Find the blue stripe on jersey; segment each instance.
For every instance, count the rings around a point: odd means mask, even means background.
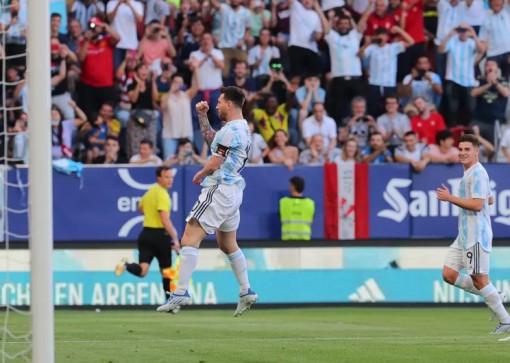
[[[396,87],[397,69],[397,64],[398,54],[405,51],[405,47],[403,42],[393,43],[387,44],[382,47],[373,44],[368,46],[365,50],[365,55],[369,60],[369,84],[372,85],[388,87]]]
[[[465,87],[475,87],[478,83],[475,78],[475,70],[474,70],[476,55],[476,44],[473,39],[469,38],[465,41],[461,41],[457,35],[450,38],[446,46],[447,53],[447,58],[446,79]]]
[[[349,76],[362,76],[361,61],[358,56],[359,47],[362,36],[357,30],[353,29],[346,35],[342,36],[334,30],[330,30],[325,37],[329,47],[331,63],[331,73],[332,77]]]
[[[219,48],[235,48],[237,43],[243,39],[245,35],[246,29],[250,27],[250,18],[249,11],[244,6],[240,6],[237,11],[233,11],[232,7],[226,4],[221,4],[220,13],[221,17],[220,26],[220,33]]]

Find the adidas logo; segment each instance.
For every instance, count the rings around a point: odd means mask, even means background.
[[[370,278],[365,281],[363,285],[359,286],[356,290],[356,292],[349,295],[349,301],[358,302],[378,302],[385,301],[385,296],[378,285],[374,278]]]

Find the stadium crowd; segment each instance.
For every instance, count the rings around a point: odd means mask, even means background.
[[[51,39],[52,152],[54,158],[67,157],[86,163],[107,164],[118,163],[184,165],[204,163],[209,152],[202,138],[194,105],[203,99],[211,104],[210,120],[214,129],[222,126],[214,108],[222,86],[236,85],[246,93],[244,112],[253,134],[249,163],[280,163],[291,169],[296,164],[321,164],[326,162],[409,163],[419,172],[429,163],[453,163],[457,161],[456,140],[464,133],[476,133],[482,141],[482,161],[510,161],[510,128],[506,127],[510,69],[510,4],[501,0],[324,0],[320,3],[314,0],[230,0],[224,3],[219,0],[109,0],[67,0],[67,30],[62,31],[62,14],[52,13],[50,17]],[[26,60],[27,0],[4,0],[0,22],[2,57],[5,62],[2,118],[8,126],[5,140],[8,160],[26,163],[27,127],[38,118],[27,114]]]

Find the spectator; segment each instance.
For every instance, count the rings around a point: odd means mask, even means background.
[[[159,23],[163,28],[166,23],[166,19],[170,16],[171,12],[170,8],[170,4],[163,0],[146,0],[146,8],[145,20],[144,24],[146,25],[155,22]],[[181,8],[184,8],[185,1],[181,1]],[[167,29],[162,28],[162,31],[165,31]]]
[[[338,18],[329,12],[329,22],[322,11],[318,11],[325,34],[325,39],[329,48],[331,67],[331,75],[332,79],[328,95],[328,102],[331,115],[339,125],[342,119],[348,116],[348,106],[354,97],[362,95],[364,90],[364,83],[362,80],[362,72],[361,61],[358,56],[360,42],[362,38],[362,34],[365,26],[361,22],[357,26],[350,14],[344,10]]]
[[[173,64],[171,58],[166,57],[162,59],[161,64],[160,75],[157,76],[155,80],[158,94],[158,103],[163,95],[163,94],[168,93],[170,90],[172,78],[172,75],[176,73],[177,69]],[[184,83],[182,87],[185,88],[186,84]]]
[[[409,118],[404,114],[398,112],[398,107],[399,103],[396,95],[385,97],[385,106],[386,112],[377,118],[377,126],[378,130],[382,135],[385,142],[390,146],[391,150],[402,144],[403,139],[406,132],[410,131],[411,127]]]
[[[241,0],[231,0],[229,4],[221,3],[217,0],[210,0],[211,5],[218,11],[220,15],[221,23],[218,46],[222,50],[224,58],[224,65],[222,75],[225,79],[229,77],[232,63],[235,60],[247,60],[247,41],[250,36],[250,13],[248,9],[243,6]]]
[[[270,163],[277,164],[282,164],[292,171],[295,164],[297,163],[299,154],[297,147],[289,145],[289,140],[288,135],[283,129],[279,129],[275,131],[275,132],[270,143],[270,151],[268,157]]]
[[[321,71],[321,62],[318,53],[318,48],[317,41],[322,38],[322,29],[320,19],[317,13],[312,8],[319,10],[320,6],[317,1],[309,0],[289,0],[290,20],[290,35],[288,53],[290,61],[290,70],[291,74],[319,74]]]
[[[97,113],[94,113],[92,117],[92,127],[89,131],[87,137],[87,143],[88,147],[87,156],[87,163],[91,163],[94,159],[104,154],[104,146],[108,132],[108,127],[105,122],[104,118]]]
[[[394,15],[398,26],[404,30],[406,34],[408,34],[412,42],[407,48],[405,52],[399,56],[398,65],[398,71],[397,78],[400,83],[404,76],[408,74],[416,63],[418,58],[425,55],[425,41],[426,43],[423,14],[423,0],[403,0],[400,7],[395,10]]]
[[[337,130],[335,121],[330,117],[325,114],[325,109],[323,103],[318,102],[313,105],[313,114],[304,120],[301,128],[302,132],[302,136],[308,148],[311,147],[312,139],[313,135],[320,134],[323,138],[322,142],[327,156],[332,150],[336,148],[337,136]]]
[[[365,148],[363,148],[361,153],[363,162],[368,163],[376,164],[389,163],[393,162],[393,157],[392,159],[391,153],[387,148],[383,138],[382,134],[378,132],[375,132],[370,135],[369,142],[369,146],[365,146]]]
[[[63,33],[60,33],[60,29],[62,25],[62,18],[61,14],[57,13],[52,13],[50,16],[50,37],[53,39],[57,39],[60,43],[64,44],[67,42],[68,38],[67,39],[67,34]]]
[[[426,145],[434,144],[437,132],[445,129],[446,127],[443,118],[439,113],[431,111],[430,105],[428,103],[423,97],[418,97],[413,100],[413,104],[419,114],[411,118],[411,128],[418,135],[418,140]]]
[[[51,41],[51,76],[52,78],[60,74],[61,71],[66,76],[71,63],[77,60],[76,55],[69,50],[66,45],[59,43],[59,39],[53,38]],[[52,85],[52,104],[56,105],[63,113],[65,119],[74,119],[75,117],[74,111],[69,102],[72,98],[68,90],[68,81],[65,77],[61,80]],[[63,70],[59,69],[63,66]]]
[[[504,0],[489,0],[490,11],[487,14],[480,30],[480,38],[486,45],[488,59],[495,60],[502,71],[502,76],[507,79],[510,75],[510,14]]]
[[[437,132],[436,137],[436,143],[428,146],[427,154],[430,159],[430,162],[435,163],[447,163],[451,164],[459,162],[458,149],[454,145],[454,139],[452,134],[450,130],[447,129]]]
[[[179,72],[183,74],[187,84],[191,79],[191,73],[189,67],[189,61],[191,53],[200,49],[202,36],[204,32],[204,25],[201,18],[185,18],[182,24],[177,37],[176,44],[178,48],[178,54],[174,62],[177,67]],[[190,24],[190,32],[187,31],[188,24]]]
[[[345,142],[341,150],[341,154],[336,156],[332,161],[338,164],[351,163],[357,163],[361,162],[361,157],[360,148],[355,138],[350,136]]]
[[[314,104],[318,102],[324,104],[326,97],[326,93],[325,89],[321,87],[320,79],[318,75],[310,74],[305,77],[304,81],[304,85],[298,88],[296,92],[296,99],[299,104],[300,108],[300,120],[301,120],[308,116],[312,112],[312,108]]]
[[[75,0],[71,7],[71,12],[72,18],[76,20],[80,24],[82,29],[86,28],[88,24],[88,20],[93,17],[96,17],[101,19],[105,19],[105,6],[103,2],[95,0]]]
[[[286,49],[288,43],[290,38],[290,18],[289,1],[271,0],[271,10],[270,27],[274,30],[276,34],[275,41],[278,46],[284,49]]]
[[[484,78],[480,79],[478,87],[474,87],[471,92],[471,96],[476,100],[475,113],[475,121],[472,123],[478,126],[483,137],[493,144],[495,140],[495,126],[498,121],[501,124],[506,123],[505,117],[505,113],[510,93],[508,79],[500,77],[500,71],[496,60],[486,60],[485,67]]]
[[[138,146],[142,139],[156,140],[157,134],[157,115],[155,110],[155,106],[158,96],[154,77],[150,75],[147,65],[139,64],[135,70],[135,80],[128,88],[128,94],[131,104],[131,118],[127,126],[127,153],[128,157],[138,153]]]
[[[192,140],[194,136],[193,132],[192,109],[191,101],[197,93],[199,80],[198,68],[195,68],[195,76],[192,81],[191,87],[185,91],[183,90],[184,82],[182,75],[178,74],[174,74],[171,79],[171,86],[170,91],[162,96],[161,103],[161,109],[163,116],[163,129],[162,133],[163,155],[165,160],[174,155],[175,155],[179,141],[183,139]]]
[[[327,162],[333,161],[335,159],[340,157],[341,153],[340,149],[334,148],[325,148],[324,138],[322,134],[318,133],[313,135],[310,139],[309,145],[308,149],[302,151],[299,156],[299,163],[307,165],[322,165]]]
[[[110,102],[104,102],[99,110],[99,116],[102,117],[107,128],[107,136],[113,136],[119,138],[121,132],[122,126],[120,120],[114,118],[114,103]]]
[[[157,20],[154,20],[145,27],[145,34],[138,47],[138,58],[142,60],[143,63],[149,67],[150,71],[156,75],[161,75],[161,63],[163,58],[167,57],[172,58],[176,56],[176,51],[167,31]]]
[[[158,166],[163,164],[162,160],[158,156],[154,154],[154,143],[149,139],[143,139],[140,140],[138,153],[133,155],[129,160],[129,164],[133,164],[147,166]]]
[[[248,121],[249,128],[251,133],[251,145],[250,149],[248,153],[248,163],[253,164],[264,164],[264,158],[268,155],[269,151],[269,147],[264,139],[260,134],[255,131],[255,125],[253,121]]]
[[[237,60],[234,64],[234,75],[225,82],[225,86],[235,86],[243,90],[245,97],[245,105],[244,110],[249,107],[255,96],[255,92],[257,91],[257,87],[254,79],[250,77],[250,73],[248,63],[243,60]]]
[[[270,94],[274,95],[277,99],[279,103],[285,103],[288,98],[289,94],[295,97],[295,91],[300,87],[301,78],[299,75],[291,76],[290,81],[286,78],[282,62],[280,59],[274,59],[270,61],[271,72],[270,77],[267,83],[260,91],[260,93],[265,95]]]
[[[15,122],[12,128],[7,128],[11,134],[12,146],[13,149],[12,156],[14,162],[19,163],[28,164],[27,135],[27,131],[28,117],[27,113],[22,112]]]
[[[11,0],[8,7],[8,11],[3,12],[1,19],[0,29],[4,34],[5,40],[2,40],[3,45],[6,58],[6,67],[14,67],[21,68],[25,66],[26,62],[26,36],[27,28],[26,19],[20,16],[20,5],[18,0]]]
[[[439,108],[443,91],[441,77],[437,74],[431,71],[431,65],[429,59],[425,56],[423,56],[418,58],[416,65],[411,71],[412,72],[404,77],[402,90],[406,98],[406,102],[402,103],[407,104],[407,100],[411,100],[417,97],[422,97],[435,106],[437,110]]]
[[[289,131],[289,111],[292,104],[292,99],[290,99],[285,103],[278,105],[278,101],[275,96],[269,96],[265,101],[263,109],[256,108],[252,110],[251,117],[250,117],[256,125],[258,130],[263,138],[268,144],[273,137],[277,130],[281,130],[287,135]]]
[[[367,145],[369,134],[377,130],[377,125],[374,118],[366,113],[366,100],[362,97],[355,97],[351,102],[351,110],[352,114],[348,119],[344,120],[343,126],[341,126],[339,134],[339,141],[342,143],[350,137],[353,136],[357,141],[359,146],[363,148]]]
[[[68,39],[66,45],[74,59],[67,69],[67,87],[69,92],[74,99],[75,97],[76,89],[76,85],[80,77],[81,70],[81,66],[78,61],[77,52],[78,52],[80,43],[83,41],[83,34],[82,28],[79,22],[75,19],[70,19],[68,27],[69,31]]]
[[[249,50],[248,55],[248,63],[252,69],[252,75],[256,82],[257,86],[257,90],[263,87],[268,81],[271,74],[271,70],[270,63],[271,59],[279,59],[281,55],[278,48],[270,44],[271,37],[271,33],[269,29],[261,29],[258,44]]]
[[[104,148],[105,150],[104,154],[97,157],[93,159],[92,164],[127,164],[128,161],[124,154],[120,149],[119,141],[116,137],[112,136],[107,136],[105,141]]]
[[[407,131],[404,136],[404,140],[403,144],[398,147],[395,151],[395,155],[394,157],[396,162],[407,163],[411,165],[416,172],[420,172],[424,170],[426,166],[430,161],[428,154],[426,154],[427,148],[425,144],[418,142],[417,134],[413,131]]]
[[[70,19],[68,26],[68,35],[67,42],[65,43],[71,52],[76,53],[78,52],[80,43],[83,39],[83,29],[80,22],[75,19]]]
[[[472,27],[463,22],[459,27],[451,30],[441,44],[438,52],[447,53],[446,83],[445,88],[447,103],[446,118],[448,125],[453,126],[460,124],[459,119],[459,114],[461,110],[465,110],[465,120],[469,121],[473,114],[473,109],[474,103],[472,99],[471,92],[472,88],[477,85],[474,68],[475,64],[476,53],[483,53],[484,49],[483,43],[479,40]]]
[[[366,57],[369,63],[368,69],[369,73],[368,104],[368,112],[371,116],[376,117],[380,114],[382,109],[381,104],[384,97],[390,94],[396,94],[397,90],[396,86],[397,82],[397,58],[398,54],[404,52],[407,47],[411,46],[414,42],[410,35],[405,32],[400,28],[395,26],[391,30],[391,34],[399,34],[405,40],[402,42],[388,43],[388,31],[383,28],[379,28],[376,32],[376,36],[367,38],[366,44],[362,47],[358,53],[360,57]]]
[[[271,12],[264,8],[265,3],[261,0],[250,0],[250,32],[251,36],[256,40],[258,40],[260,33],[263,28],[269,28],[270,24]]]
[[[116,98],[116,92],[114,84],[113,57],[113,49],[120,39],[119,35],[108,25],[104,23],[98,18],[90,18],[88,30],[85,31],[83,40],[80,44],[78,54],[78,58],[81,63],[80,85],[78,89],[79,102],[82,109],[87,113],[91,113],[98,109],[103,102],[107,101],[114,102]]]
[[[134,0],[112,0],[107,3],[107,18],[112,28],[119,34],[120,40],[116,46],[114,53],[114,66],[116,70],[125,57],[126,50],[136,50],[138,47],[137,25],[143,21],[144,12],[144,8],[141,2]]]
[[[368,5],[364,12],[360,22],[366,23],[365,35],[370,36],[375,36],[377,29],[381,28],[386,29],[388,33],[396,25],[396,22],[394,14],[388,12],[388,5],[389,5],[387,0],[370,0]]]
[[[473,0],[468,0],[464,1],[458,0],[439,0],[437,4],[438,18],[438,22],[435,43],[438,48],[450,31],[458,26],[465,21],[465,17],[467,9],[473,2]],[[446,67],[446,56],[436,49],[436,69],[442,79],[445,77]]]
[[[205,101],[212,105],[216,105],[221,93],[220,90],[223,84],[222,75],[222,70],[225,65],[223,53],[219,50],[214,48],[213,39],[211,34],[205,33],[202,37],[200,49],[191,53],[189,67],[192,72],[197,68],[199,79],[198,92],[192,102],[192,106],[201,101]],[[194,106],[192,110],[194,134],[194,144],[198,150],[202,150],[203,140],[198,121],[198,116]],[[216,112],[211,107],[209,120],[211,121],[211,126],[215,129],[219,129],[221,126],[219,118]]]
[[[82,125],[87,122],[87,118],[84,112],[73,103],[73,107],[78,118],[74,119],[69,119],[67,120],[63,118],[63,114],[54,104],[51,109],[52,156],[54,158],[71,158],[75,149],[77,132]]]
[[[137,66],[137,60],[136,51],[131,50],[126,53],[126,57],[117,69],[115,73],[115,77],[118,83],[119,94],[120,98],[116,111],[116,116],[121,122],[123,127],[126,127],[128,122],[132,105],[128,93],[128,89],[135,80],[135,70]]]
[[[164,161],[164,165],[168,166],[181,165],[202,165],[206,163],[206,159],[199,156],[195,151],[192,143],[188,138],[183,138],[178,140],[177,145],[177,152],[173,154],[168,158]]]

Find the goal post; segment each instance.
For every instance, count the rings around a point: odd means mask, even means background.
[[[53,363],[55,359],[54,352],[54,318],[52,261],[53,239],[52,176],[51,149],[51,124],[50,120],[51,108],[50,57],[50,30],[49,21],[50,9],[49,0],[32,0],[27,2],[28,6],[27,11],[28,26],[27,37],[27,72],[29,124],[28,128],[29,184],[29,221],[30,273],[32,325],[32,362],[37,363]]]

